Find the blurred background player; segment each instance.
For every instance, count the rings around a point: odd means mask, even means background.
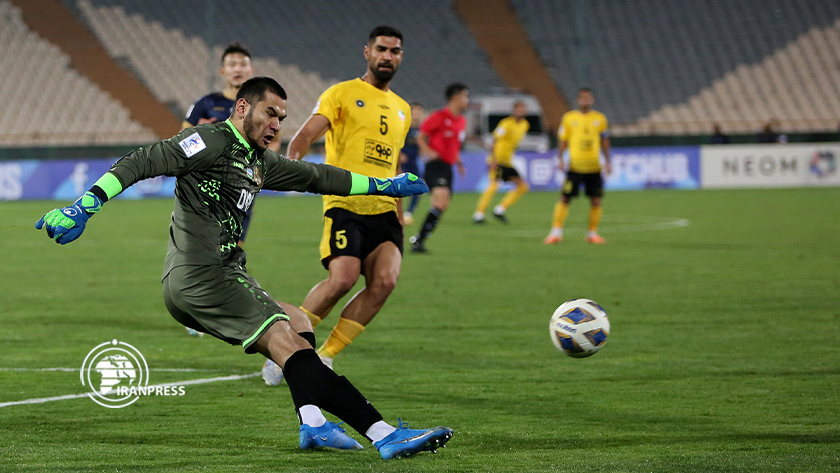
[[[566,171],[566,180],[563,186],[560,201],[555,205],[553,223],[550,233],[544,240],[544,244],[554,244],[562,241],[564,223],[569,213],[569,203],[572,197],[576,197],[579,193],[580,183],[584,184],[586,195],[590,198],[589,229],[586,239],[589,243],[602,244],[606,241],[596,233],[602,214],[603,178],[601,172],[600,156],[602,149],[605,160],[603,170],[608,176],[611,170],[610,163],[610,148],[607,119],[603,114],[591,108],[594,101],[594,96],[590,88],[580,88],[577,95],[578,110],[569,111],[563,115],[559,132],[559,168]],[[569,149],[569,164],[566,166],[563,156],[565,149]]]
[[[446,90],[447,105],[431,114],[422,124],[417,140],[420,152],[427,160],[424,178],[430,189],[431,207],[418,235],[411,237],[412,252],[426,252],[425,239],[433,232],[450,203],[452,187],[452,165],[458,165],[459,174],[463,176],[465,172],[460,153],[466,134],[466,120],[463,115],[469,104],[469,91],[467,85],[460,83],[455,83],[448,86]]]
[[[364,331],[366,326],[380,310],[395,287],[401,268],[404,234],[400,218],[402,209],[399,199],[383,196],[364,199],[353,197],[324,196],[324,231],[320,249],[322,265],[329,270],[328,278],[315,286],[309,293],[301,306],[315,327],[353,287],[363,273],[366,286],[349,301],[342,311],[339,321],[318,353],[326,365],[332,367],[334,357]],[[381,178],[395,177],[399,164],[399,153],[411,123],[411,112],[409,104],[390,90],[390,81],[398,70],[403,55],[401,31],[389,26],[378,26],[372,30],[364,50],[368,68],[364,76],[334,85],[322,94],[311,117],[298,131],[288,146],[288,159],[302,159],[315,141],[326,133],[326,163],[340,168]],[[269,359],[263,367],[263,378],[268,385],[278,385],[284,376],[278,366]]]
[[[219,92],[213,92],[201,98],[190,107],[182,126],[182,130],[199,124],[212,123],[226,120],[230,115],[234,105],[236,96],[244,82],[253,76],[250,52],[237,43],[233,43],[226,48],[222,54],[219,72],[226,86]]]
[[[507,223],[506,210],[520,199],[529,189],[528,185],[520,176],[512,164],[513,155],[520,142],[530,128],[529,123],[526,118],[527,108],[523,102],[515,102],[512,115],[501,120],[493,132],[494,138],[490,153],[487,158],[487,162],[489,170],[489,184],[479,200],[473,218],[474,223],[481,224],[485,222],[485,211],[498,188],[498,181],[506,182],[511,181],[516,185],[493,210],[493,215],[503,223]]]
[[[421,175],[418,161],[419,149],[417,143],[417,135],[425,115],[425,110],[422,104],[413,101],[410,105],[411,109],[411,126],[406,137],[405,144],[400,153],[400,163],[402,172],[409,172],[416,175]],[[420,195],[416,195],[411,197],[409,205],[403,214],[403,220],[405,225],[411,225],[414,221],[413,214],[420,199]]]

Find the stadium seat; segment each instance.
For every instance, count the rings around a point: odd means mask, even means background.
[[[127,110],[105,92],[71,67],[69,57],[58,48],[42,39],[23,22],[20,10],[8,1],[0,0],[0,39],[4,45],[4,52],[0,57],[0,99],[7,103],[20,103],[29,108],[41,110],[49,109],[51,122],[56,126],[45,127],[43,115],[33,114],[23,118],[16,114],[0,114],[0,144],[10,146],[37,146],[84,144],[93,144],[105,139],[112,143],[145,143],[155,140],[155,135],[131,119]]]
[[[671,127],[662,125],[662,121],[682,121],[693,115],[703,120],[709,130],[714,122],[720,122],[725,132],[736,129],[750,133],[757,132],[769,119],[778,118],[786,126],[803,131],[834,131],[840,121],[840,89],[840,3],[833,0],[816,0],[797,4],[785,3],[770,8],[760,0],[732,2],[717,0],[689,3],[658,0],[638,4],[631,2],[588,2],[511,0],[516,13],[557,84],[573,104],[575,89],[590,85],[596,92],[596,106],[610,118],[612,124],[629,123],[651,124],[657,131]],[[639,128],[620,127],[630,133]]]
[[[451,9],[450,0],[430,0],[400,3],[400,8],[385,8],[380,0],[360,0],[353,2],[322,0],[284,3],[283,8],[265,9],[258,0],[242,0],[235,2],[215,2],[215,14],[217,27],[212,33],[214,40],[208,61],[208,46],[205,42],[204,3],[195,1],[163,2],[156,0],[63,0],[75,8],[112,55],[124,58],[160,101],[173,103],[185,112],[196,99],[209,92],[207,74],[215,74],[222,47],[231,42],[239,42],[250,49],[256,74],[274,76],[287,89],[289,117],[284,124],[285,133],[293,133],[308,116],[319,95],[334,82],[360,76],[364,71],[363,46],[372,27],[371,18],[377,18],[376,23],[392,24],[404,31],[406,56],[392,88],[407,100],[419,100],[429,107],[441,106],[445,100],[443,92],[448,83],[459,81],[469,84],[474,93],[504,86],[482,51]],[[336,40],[336,35],[320,33],[340,30],[344,37],[357,40]],[[216,79],[213,89],[221,88],[220,80]],[[254,18],[253,11],[261,11],[259,18]],[[177,82],[166,77],[182,77]],[[194,21],[198,10],[200,21]]]

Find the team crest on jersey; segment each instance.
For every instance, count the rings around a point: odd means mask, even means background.
[[[262,185],[262,177],[261,172],[259,166],[254,168],[249,168],[245,171],[250,179],[252,179],[260,188]]]
[[[401,110],[399,110],[398,113],[398,117],[399,117],[401,121],[405,121],[405,113]]]
[[[591,123],[593,123],[593,126],[598,127],[600,123],[599,120],[595,120]]]
[[[359,99],[355,102],[359,108],[363,108],[365,106],[365,102],[363,100]]]
[[[189,158],[206,148],[206,145],[203,141],[201,137],[198,133],[193,133],[179,143],[187,158]]]

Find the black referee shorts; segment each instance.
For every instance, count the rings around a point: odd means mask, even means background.
[[[425,169],[424,180],[431,190],[433,187],[447,187],[451,192],[453,178],[452,165],[438,159],[427,162]]]

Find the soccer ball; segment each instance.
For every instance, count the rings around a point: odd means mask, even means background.
[[[610,324],[606,313],[600,305],[590,299],[574,299],[565,302],[555,311],[550,321],[550,336],[557,349],[563,351],[566,355],[576,358],[583,358],[595,354],[604,344],[609,336]]]

